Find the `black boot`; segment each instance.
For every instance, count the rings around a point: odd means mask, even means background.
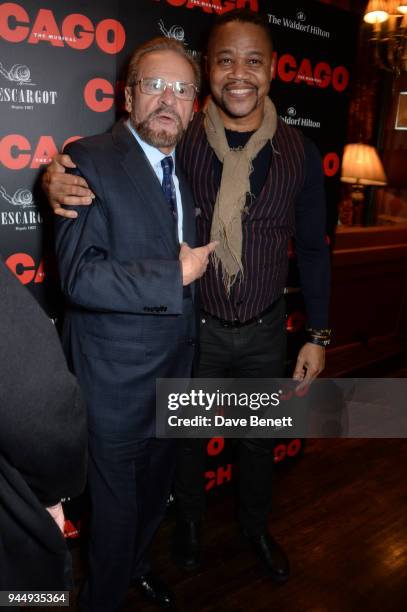
[[[244,531],[244,536],[249,543],[254,553],[270,575],[273,581],[278,582],[284,582],[288,579],[290,570],[289,565],[289,561],[284,551],[272,536],[266,532],[260,535],[253,536]]]
[[[198,569],[202,565],[201,534],[201,522],[189,521],[182,519],[178,519],[176,525],[173,538],[173,553],[177,565],[185,570],[190,571]]]

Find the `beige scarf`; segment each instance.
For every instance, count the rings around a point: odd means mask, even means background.
[[[262,123],[258,130],[252,135],[242,150],[231,150],[228,144],[223,123],[216,106],[211,99],[204,110],[205,116],[204,125],[208,142],[223,165],[221,183],[215,202],[211,230],[211,241],[217,240],[219,244],[212,256],[217,271],[220,263],[222,272],[222,279],[228,296],[232,286],[239,276],[243,277],[242,252],[242,216],[245,211],[247,195],[250,195],[250,175],[253,170],[252,161],[268,140],[272,141],[277,125],[277,115],[275,106],[267,96],[264,105],[264,115]]]

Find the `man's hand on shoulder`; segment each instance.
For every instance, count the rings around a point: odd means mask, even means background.
[[[190,248],[187,243],[182,243],[180,248],[179,259],[181,263],[182,270],[183,284],[184,286],[188,285],[200,277],[205,273],[209,260],[209,256],[215,249],[219,242],[213,241],[204,246],[195,248]]]
[[[76,166],[69,155],[63,154],[57,154],[44,173],[42,179],[42,187],[55,214],[68,218],[75,218],[78,216],[76,212],[67,210],[61,207],[64,205],[74,206],[91,204],[95,196],[88,186],[86,180],[82,177],[64,172],[66,168],[75,168]]]
[[[325,347],[313,343],[307,342],[301,349],[298,355],[295,370],[292,378],[301,382],[301,387],[311,383],[323,370],[325,366]]]

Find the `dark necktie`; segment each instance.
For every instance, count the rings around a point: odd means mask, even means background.
[[[173,168],[173,159],[170,155],[161,160],[161,165],[163,170],[163,174],[162,187],[165,197],[169,205],[171,212],[173,216],[174,220],[177,220],[177,208],[175,187],[172,176]]]

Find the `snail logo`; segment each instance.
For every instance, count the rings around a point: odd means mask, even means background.
[[[0,194],[8,203],[12,205],[12,210],[4,211],[0,211],[0,227],[7,226],[13,227],[17,231],[36,231],[42,222],[42,216],[34,201],[33,195],[30,190],[22,188],[18,189],[13,195],[8,194],[4,186],[0,184]]]
[[[185,48],[189,45],[185,39],[185,32],[182,26],[176,25],[171,26],[169,29],[166,28],[163,20],[161,18],[158,22],[158,26],[161,32],[165,37],[174,39],[184,44]],[[198,61],[199,61],[201,55],[199,51],[188,49],[187,53]]]
[[[21,86],[23,85],[32,86],[36,84],[31,81],[31,75],[29,67],[25,65],[21,64],[14,64],[9,70],[5,69],[2,63],[0,61],[0,74],[8,80]]]
[[[5,200],[10,204],[14,206],[20,206],[24,209],[34,207],[35,205],[32,192],[30,190],[22,188],[18,189],[12,196],[9,195],[3,185],[0,185],[0,193]]]
[[[178,25],[173,25],[167,30],[162,19],[159,19],[158,26],[161,32],[165,37],[174,39],[185,44],[186,44],[185,39],[185,32],[182,27]]]
[[[295,117],[296,115],[296,109],[293,107],[289,107],[287,110],[287,114],[291,117]]]
[[[300,11],[297,12],[297,17],[298,21],[303,22],[306,20],[306,16],[304,12],[300,10]]]

